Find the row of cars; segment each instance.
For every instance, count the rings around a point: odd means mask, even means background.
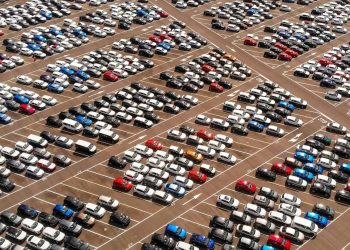
[[[266,26],[263,32],[274,33],[270,36],[266,36],[259,40],[257,36],[251,35],[247,36],[244,41],[244,44],[250,46],[257,46],[261,48],[267,49],[264,53],[265,58],[277,59],[285,61],[289,61],[312,49],[325,44],[336,38],[338,34],[343,34],[347,32],[346,28],[344,26],[347,22],[347,14],[350,8],[342,6],[343,4],[335,2],[331,2],[319,6],[310,12],[318,16],[315,19],[312,14],[306,13],[302,13],[299,17],[300,23],[295,23],[284,20],[280,23],[278,27],[270,26]]]
[[[309,78],[311,76],[312,80],[318,81],[320,87],[327,89],[333,89],[329,90],[325,93],[325,99],[336,101],[340,101],[344,98],[350,97],[350,84],[348,83],[349,77],[348,70],[347,72],[348,64],[349,44],[344,44],[338,47],[334,47],[330,50],[323,54],[323,55],[318,61],[310,60],[296,68],[293,73],[294,76],[305,78]]]
[[[73,249],[86,250],[91,248],[88,243],[78,238],[84,228],[91,229],[95,225],[96,221],[103,218],[107,213],[111,212],[109,223],[110,225],[125,228],[129,225],[131,220],[129,216],[117,210],[120,205],[119,201],[104,195],[100,195],[95,203],[84,203],[78,197],[70,196],[66,196],[62,204],[57,204],[52,208],[52,215],[44,211],[40,211],[26,204],[20,204],[17,208],[17,214],[10,211],[3,211],[0,216],[1,220],[0,227],[1,233],[5,232],[7,239],[1,238],[1,249],[8,250],[14,245],[21,244],[26,240],[26,245],[34,249],[42,250],[51,249]]]
[[[195,8],[204,4],[205,4],[209,3],[214,0],[171,0],[171,3],[176,5],[175,6],[175,7],[180,9],[184,9],[191,8],[189,7]]]

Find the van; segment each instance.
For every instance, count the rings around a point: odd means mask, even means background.
[[[37,135],[31,134],[27,137],[27,139],[28,143],[35,147],[39,147],[44,148],[48,146],[48,141],[41,137]]]
[[[74,120],[67,118],[63,120],[63,128],[64,128],[70,131],[75,132],[81,132],[83,130],[83,126],[78,122]]]
[[[110,130],[106,129],[101,129],[99,132],[99,140],[105,142],[114,144],[118,142],[119,140],[119,135]]]
[[[307,219],[300,217],[296,216],[293,220],[291,226],[291,227],[296,229],[308,235],[312,235],[313,236],[317,234],[318,230],[318,226],[313,222]]]
[[[75,144],[76,150],[82,152],[89,154],[95,154],[97,150],[96,146],[93,144],[89,142],[82,140],[77,140]]]

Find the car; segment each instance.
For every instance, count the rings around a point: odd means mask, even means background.
[[[289,216],[281,212],[275,211],[270,211],[268,215],[268,220],[272,221],[273,222],[281,225],[285,225],[289,226],[292,222],[292,218]]]
[[[74,222],[64,219],[63,219],[59,221],[59,227],[60,231],[64,231],[74,236],[79,236],[81,234],[82,230],[82,226],[79,225]]]
[[[192,233],[191,237],[189,242],[194,245],[200,247],[202,247],[209,250],[213,250],[215,246],[215,241],[203,235],[195,233]]]
[[[18,226],[20,225],[22,221],[22,217],[19,216],[9,211],[3,211],[0,216],[2,222],[3,222],[8,225],[17,227]]]
[[[308,162],[312,163],[314,161],[314,157],[313,156],[301,151],[296,151],[296,153],[294,155],[295,158],[300,161],[305,163]]]
[[[81,249],[85,250],[89,249],[89,244],[86,242],[82,241],[82,240],[77,238],[73,236],[66,236],[66,237],[64,241],[64,246],[68,248],[75,249]]]
[[[266,215],[266,210],[263,208],[255,204],[251,203],[247,203],[244,207],[244,213],[245,213],[255,218],[257,217],[262,218]]]
[[[187,231],[184,229],[174,224],[167,224],[166,228],[165,229],[165,234],[180,240],[185,240],[187,235]]]
[[[300,216],[301,214],[301,210],[298,208],[292,205],[286,203],[283,203],[279,204],[277,211],[280,212],[284,213],[285,214],[292,217],[296,216]]]
[[[324,216],[330,220],[334,219],[336,213],[334,209],[328,206],[321,203],[316,203],[313,207],[312,211],[321,215]]]
[[[115,224],[119,225],[125,228],[126,227],[130,224],[131,220],[129,216],[124,213],[118,211],[114,211],[111,215],[110,218],[110,222],[114,223]]]
[[[8,228],[7,226],[6,235],[7,237],[14,240],[18,242],[23,242],[27,237],[27,233],[24,231],[20,229],[13,226],[9,226]]]
[[[256,218],[254,224],[253,224],[256,229],[265,233],[272,234],[270,233],[275,233],[276,227],[276,225],[272,222],[263,218]]]
[[[129,181],[119,177],[117,177],[113,182],[113,188],[115,189],[119,189],[125,191],[130,191],[132,187],[132,183]]]
[[[67,219],[71,218],[74,212],[70,209],[65,206],[60,204],[56,204],[53,209],[53,214]]]
[[[332,132],[338,134],[342,134],[340,135],[346,134],[347,128],[342,125],[338,123],[334,122],[330,123],[328,123],[326,129],[327,131]]]
[[[288,250],[290,250],[292,245],[290,241],[281,236],[277,235],[270,234],[272,235],[269,235],[267,242],[268,245],[275,247],[279,249]]]
[[[71,159],[66,156],[62,154],[57,154],[53,156],[52,162],[63,167],[67,167],[67,166],[71,165],[72,161]]]
[[[325,217],[318,214],[314,212],[306,212],[304,218],[310,220],[315,223],[320,227],[326,227],[328,223],[328,219]]]
[[[175,247],[176,243],[176,241],[172,238],[166,235],[164,235],[157,233],[152,234],[151,243],[164,248],[169,249],[173,249]]]
[[[31,219],[27,218],[26,218],[22,220],[21,224],[21,228],[26,231],[32,233],[36,235],[40,235],[42,232],[44,228],[44,226],[42,224],[35,221]]]
[[[294,175],[303,179],[307,181],[307,182],[311,182],[313,180],[314,176],[311,172],[309,172],[304,169],[299,168],[295,168],[293,172],[293,176]]]
[[[74,222],[84,227],[89,228],[93,227],[95,223],[95,218],[85,213],[79,212],[77,212],[74,214],[73,221]]]
[[[330,177],[341,183],[347,183],[349,179],[349,175],[340,171],[336,170],[330,170],[328,173],[328,177]]]
[[[32,235],[26,239],[27,245],[35,249],[41,249],[39,250],[49,249],[51,246],[51,244],[47,241],[36,236]]]
[[[19,111],[20,112],[30,115],[35,113],[36,109],[35,111],[35,108],[28,104],[22,104],[24,103],[20,104]]]
[[[280,196],[280,201],[284,203],[285,203],[298,207],[302,206],[301,205],[301,199],[293,195],[288,193],[285,193]]]
[[[250,226],[241,224],[238,224],[236,228],[236,234],[240,237],[246,237],[252,239],[256,241],[259,241],[260,239],[260,231]]]
[[[235,188],[236,190],[245,192],[250,194],[254,194],[256,191],[256,186],[253,184],[249,182],[242,179],[239,179],[236,183]]]
[[[35,209],[26,204],[22,204],[17,207],[17,213],[23,217],[28,218],[34,219],[38,216],[39,212]]]
[[[282,163],[275,162],[271,167],[271,171],[272,171],[281,175],[287,176],[292,174],[292,169],[284,164]]]
[[[315,176],[314,181],[315,182],[323,183],[324,184],[332,189],[334,189],[336,186],[336,181],[332,178],[328,176],[324,175],[320,175],[320,174]]]
[[[230,233],[222,229],[218,228],[209,228],[209,231],[208,236],[219,242],[232,244],[233,239],[233,235]]]
[[[326,198],[330,198],[332,189],[330,188],[326,185],[322,183],[317,182],[313,182],[310,188],[310,193],[321,196]]]
[[[57,225],[59,221],[56,217],[48,213],[44,212],[40,212],[38,216],[38,221],[43,224],[50,227],[53,227],[57,226]]]
[[[171,139],[178,141],[185,141],[186,139],[186,134],[180,131],[175,129],[172,129],[167,132],[167,136],[170,140]]]
[[[183,197],[185,195],[186,191],[183,187],[178,184],[174,183],[169,183],[165,185],[164,190],[169,193],[177,197]]]

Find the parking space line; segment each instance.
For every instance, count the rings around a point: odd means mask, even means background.
[[[208,229],[209,229],[209,227],[200,223],[193,221],[195,220],[191,220],[181,217],[179,217],[179,219],[184,220],[191,223],[204,227]]]

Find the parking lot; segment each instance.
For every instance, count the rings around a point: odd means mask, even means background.
[[[105,195],[119,201],[118,211],[130,216],[130,224],[125,227],[111,222],[114,212],[108,209],[102,218],[97,218],[93,227],[84,227],[78,238],[89,244],[90,249],[144,249],[154,233],[164,234],[166,225],[171,223],[187,230],[186,243],[194,233],[209,237],[210,219],[216,215],[229,219],[232,211],[218,206],[216,201],[221,194],[229,195],[239,201],[238,211],[244,212],[245,206],[253,201],[254,196],[237,190],[236,183],[240,179],[253,183],[257,188],[268,187],[280,194],[289,193],[301,199],[301,218],[311,211],[316,203],[321,203],[335,209],[335,217],[313,237],[307,236],[302,243],[292,243],[291,249],[349,249],[349,237],[346,230],[350,204],[336,201],[335,192],[344,189],[345,184],[337,181],[329,199],[310,194],[310,182],[305,190],[285,186],[287,176],[278,175],[274,181],[268,181],[256,175],[257,168],[270,168],[275,163],[283,163],[287,157],[295,157],[297,147],[316,134],[321,133],[331,138],[333,143],[323,149],[333,152],[336,140],[349,136],[332,133],[327,130],[328,123],[335,122],[350,128],[347,110],[349,98],[344,97],[339,103],[323,99],[327,90],[320,87],[318,81],[294,76],[293,71],[310,60],[317,61],[332,48],[348,42],[349,34],[337,34],[336,38],[301,55],[289,62],[264,58],[262,48],[242,45],[244,39],[249,33],[260,38],[272,34],[263,32],[265,26],[274,26],[285,20],[300,24],[299,15],[328,2],[324,0],[312,2],[308,5],[282,2],[291,8],[290,12],[283,12],[278,8],[269,12],[273,17],[236,33],[211,28],[211,17],[203,16],[203,11],[223,6],[224,2],[211,1],[197,7],[180,8],[173,3],[151,0],[146,6],[159,6],[170,15],[144,25],[132,24],[129,31],[114,27],[116,34],[102,38],[88,34],[89,42],[78,47],[38,60],[20,55],[25,61],[24,65],[1,74],[1,83],[27,91],[33,91],[40,96],[49,95],[56,99],[58,103],[30,115],[8,110],[5,114],[12,118],[11,123],[0,125],[0,146],[14,148],[17,142],[27,142],[29,134],[40,135],[44,130],[55,138],[45,149],[52,155],[64,155],[73,161],[69,166],[56,165],[54,172],[45,171],[42,177],[36,178],[29,176],[27,170],[17,172],[7,165],[10,160],[4,153],[0,156],[7,161],[2,165],[11,171],[8,180],[16,186],[10,192],[3,189],[0,198],[0,211],[10,211],[17,214],[17,207],[24,203],[40,212],[52,213],[56,204],[63,204],[66,196],[78,197],[82,202],[96,204],[100,195]],[[168,152],[175,146],[185,152],[178,155],[191,159],[187,152],[200,152],[198,147],[189,140],[190,133],[184,133],[184,139],[169,139],[169,130],[180,131],[185,126],[194,130],[193,134],[204,139],[200,144],[206,147],[217,136],[233,139],[232,146],[224,144],[224,152],[231,157],[231,162],[223,161],[220,150],[215,150],[211,158],[203,153],[204,158],[182,174],[171,173],[160,189],[175,198],[169,205],[135,193],[136,185],[144,182],[133,179],[133,188],[128,192],[112,186],[115,181],[125,179],[134,165],[129,160],[125,167],[113,167],[109,161],[112,156],[122,160],[127,149],[133,151],[137,145],[144,145],[149,138],[160,144],[163,151]],[[130,62],[148,59],[154,63],[153,67],[120,76],[115,83],[101,76],[90,78],[98,84],[99,88],[89,88],[84,94],[73,90],[73,84],[69,84],[61,94],[19,83],[15,80],[18,75],[25,75],[36,81],[44,74],[52,75],[47,70],[48,64],[70,63],[73,57],[81,63],[83,58],[96,56],[96,51],[102,55],[113,55],[112,64],[106,64],[107,69],[122,75],[127,64],[115,69],[119,57]],[[116,101],[107,102],[107,109],[112,110],[112,105],[127,114],[129,107],[142,107],[149,99],[166,101],[173,110],[147,106],[143,107],[144,114],[151,114],[159,118],[148,128],[136,125],[135,120],[139,115],[132,114],[129,122],[122,121],[108,129],[119,136],[118,143],[106,143],[97,136],[88,136],[80,131],[73,132],[61,126],[48,125],[48,116],[56,117],[62,124],[63,116],[77,120],[71,109],[87,103],[93,104],[106,99],[108,94],[117,97]],[[158,44],[167,39],[170,47],[171,40],[166,33],[178,32],[178,36],[190,36],[197,41],[204,39],[208,43],[186,51],[179,48],[180,40],[162,54],[157,52],[150,59],[138,54],[140,41],[149,40]],[[6,38],[19,41],[23,32],[42,26],[48,27],[51,23],[64,28],[63,18],[69,18],[77,22],[82,15],[104,10],[110,15],[110,5],[119,5],[124,1],[117,1],[95,6],[83,2],[81,10],[72,10],[72,14],[14,32],[5,27],[1,42]],[[177,182],[177,175],[189,177],[191,168],[194,172],[207,174],[204,183],[195,182],[182,196],[164,185]],[[73,145],[80,140],[96,146],[96,153],[91,155],[80,151],[75,147],[58,146],[56,141],[59,136],[72,140]],[[261,122],[256,116],[261,113],[263,117],[271,112],[281,116],[280,121]],[[175,31],[167,27],[174,25],[174,20],[186,21],[186,27]],[[124,47],[130,38],[139,40],[129,46],[137,49],[136,53],[125,52]],[[16,245],[29,246],[25,241],[17,242],[7,236],[5,229],[0,235]],[[267,243],[270,234],[263,232],[257,242],[261,247]],[[146,156],[141,154],[141,166],[154,170],[161,167],[152,168]],[[240,239],[235,222],[232,245],[236,247]],[[228,121],[227,129],[212,127],[213,120],[224,123]],[[225,111],[222,106],[229,101],[239,105],[229,111]],[[149,90],[155,98],[140,95],[140,91],[135,86]],[[239,123],[247,134],[243,136],[232,129]],[[255,98],[249,103],[240,99],[246,93]],[[203,164],[215,168],[215,174],[206,173]],[[336,165],[349,164],[349,159],[341,158]],[[206,117],[210,123],[199,122],[198,114]],[[271,125],[281,136],[268,134]],[[216,240],[215,249],[223,249],[223,243]],[[277,211],[281,202],[279,198],[275,203],[273,210]],[[181,104],[186,97],[197,102]],[[143,178],[152,174],[138,172]],[[279,85],[270,88],[270,80]],[[90,127],[97,129],[94,119]],[[205,134],[212,134],[213,138],[204,138]],[[308,103],[302,108],[298,107],[304,101]],[[150,48],[151,52],[157,50],[155,46]],[[208,81],[201,86],[200,80]],[[15,3],[9,1],[4,7]],[[16,53],[6,52],[10,57]],[[40,233],[38,237],[47,239]],[[287,122],[296,121],[297,125]],[[97,111],[102,112],[99,105]],[[279,225],[275,233],[279,233]],[[101,28],[106,26],[97,24]]]

